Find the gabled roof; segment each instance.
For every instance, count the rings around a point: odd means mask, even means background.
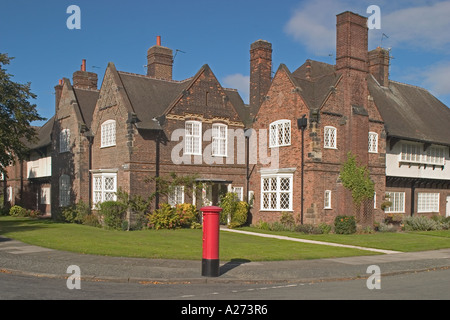
[[[99,95],[99,90],[92,90],[76,88],[74,87],[73,89],[77,100],[81,115],[82,119],[88,128],[90,128],[92,122],[93,114]]]
[[[385,123],[385,127],[388,135],[396,138],[450,146],[450,109],[425,89],[418,87],[393,81],[389,81],[389,87],[382,87],[371,75],[368,80],[369,91]]]
[[[162,116],[167,108],[175,99],[190,83],[190,79],[182,81],[174,81],[152,78],[152,77],[118,71],[118,73],[131,104],[133,109],[140,121],[135,125],[141,129],[158,129],[158,124],[153,120],[156,118]]]
[[[303,65],[290,74],[290,78],[294,85],[300,89],[299,93],[307,105],[311,109],[320,109],[328,96],[332,91],[341,76],[335,72],[335,67],[329,64],[312,60],[307,60]],[[289,71],[286,66],[285,68],[288,73]]]
[[[136,114],[138,121],[136,125],[138,129],[146,129],[161,130],[160,124],[156,119],[163,117],[178,100],[182,97],[184,92],[190,88],[190,87],[204,70],[209,69],[209,66],[204,65],[195,76],[182,81],[178,81],[161,79],[121,71],[117,71],[132,108]],[[232,89],[227,89],[223,88],[239,116],[245,116],[245,112],[241,111],[246,109],[243,101],[238,92]]]
[[[41,127],[36,128],[37,137],[36,142],[37,143],[30,143],[28,142],[27,144],[30,149],[39,149],[45,147],[46,147],[51,144],[51,133],[55,117],[53,116]]]

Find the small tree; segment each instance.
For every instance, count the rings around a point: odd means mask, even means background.
[[[343,165],[340,172],[340,178],[342,182],[344,187],[351,191],[353,203],[355,209],[358,214],[361,209],[363,202],[373,198],[374,192],[374,182],[370,179],[370,175],[368,169],[364,166],[358,165],[356,158],[350,151],[347,156],[347,160]],[[357,213],[357,218],[359,216]]]
[[[2,168],[15,161],[16,157],[20,160],[25,158],[28,151],[27,142],[35,142],[37,134],[35,129],[31,126],[31,122],[45,119],[39,115],[36,109],[36,105],[29,102],[30,99],[35,99],[36,95],[31,92],[30,88],[31,84],[21,84],[11,81],[12,75],[8,74],[4,66],[9,64],[12,58],[5,54],[0,54],[0,172],[6,173]]]

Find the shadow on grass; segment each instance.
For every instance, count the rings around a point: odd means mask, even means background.
[[[19,218],[10,218],[8,219],[2,219],[0,223],[0,235],[5,234],[11,233],[31,231],[45,228],[49,228],[51,224],[54,224],[54,221],[47,219],[41,219]]]
[[[222,275],[231,270],[243,264],[251,262],[251,260],[245,259],[241,259],[237,258],[239,259],[232,259],[228,262],[224,264],[224,265],[220,267],[219,274]]]

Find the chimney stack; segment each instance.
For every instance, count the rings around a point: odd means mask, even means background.
[[[340,71],[343,69],[350,69],[363,72],[367,72],[368,40],[368,35],[367,18],[348,11],[337,15],[337,28],[336,32],[337,36],[336,43],[336,70]]]
[[[61,97],[63,86],[63,81],[64,80],[60,79],[58,85],[57,85],[54,87],[55,91],[55,114],[58,109],[59,105],[59,104]]]
[[[271,84],[272,76],[272,45],[270,42],[263,40],[258,40],[251,44],[250,53],[250,101],[251,112],[255,115],[263,102],[266,95]]]
[[[161,36],[157,36],[157,44],[149,49],[147,53],[147,75],[157,78],[168,80],[172,80],[173,60],[173,52],[171,49],[161,46]]]
[[[381,86],[387,87],[389,83],[389,66],[390,62],[389,51],[378,46],[377,48],[369,52],[368,61],[369,59],[369,71],[375,78]]]
[[[88,72],[86,70],[86,61],[84,58],[82,61],[81,70],[77,71],[73,74],[73,87],[76,88],[95,90],[97,90],[97,87],[98,77],[96,73]]]

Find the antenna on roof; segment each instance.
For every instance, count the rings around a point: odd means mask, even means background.
[[[187,53],[181,50],[177,49],[176,50],[175,54],[173,58],[173,62],[174,62],[176,57],[178,53],[178,52],[185,53]]]
[[[389,36],[388,36],[384,33],[382,33],[380,44],[380,47],[382,47],[382,42],[384,37],[389,38]]]

